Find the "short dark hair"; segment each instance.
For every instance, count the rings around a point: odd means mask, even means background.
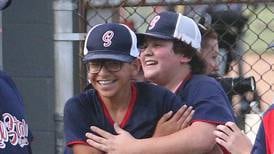
[[[206,66],[204,61],[200,56],[200,55],[196,49],[191,46],[191,44],[188,44],[179,40],[174,40],[173,43],[173,49],[175,54],[181,54],[189,58],[191,58],[191,61],[189,63],[190,66],[193,74],[201,74],[205,73],[205,70]]]
[[[202,35],[201,48],[203,48],[208,40],[210,39],[214,39],[218,40],[218,35],[215,30],[211,28],[209,28],[205,29],[207,30],[203,29],[200,28],[201,33]]]

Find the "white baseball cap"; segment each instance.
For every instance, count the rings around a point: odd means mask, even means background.
[[[143,40],[144,42],[144,37],[149,36],[157,38],[170,40],[173,39],[181,40],[181,41],[191,45],[193,48],[198,49],[201,47],[201,34],[199,30],[198,26],[193,19],[190,18],[179,13],[172,12],[168,11],[164,11],[155,16],[150,22],[150,23],[145,33],[139,33],[137,34],[138,44],[142,44]]]

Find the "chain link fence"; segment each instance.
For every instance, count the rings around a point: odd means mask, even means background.
[[[187,0],[183,2],[178,0],[130,0],[126,1],[118,0],[96,0],[82,1],[78,0],[78,9],[76,14],[78,21],[78,31],[85,34],[90,28],[96,24],[101,23],[117,22],[126,24],[136,32],[144,32],[149,22],[154,15],[164,10],[170,10],[178,12],[190,17],[197,21],[206,15],[211,16],[211,23],[204,23],[209,25],[215,29],[219,36],[220,58],[220,73],[227,77],[246,79],[238,81],[242,84],[250,84],[250,77],[254,77],[256,85],[256,90],[252,92],[245,91],[232,97],[232,105],[239,119],[239,127],[243,129],[253,142],[261,119],[262,113],[272,104],[274,97],[274,47],[270,47],[274,42],[274,2],[261,0],[251,2],[247,1],[238,1],[234,3],[225,0],[221,2],[210,0],[203,1]],[[79,40],[80,44],[79,53],[79,67],[80,89],[83,90],[87,83],[85,70],[81,60],[83,53],[83,41]]]

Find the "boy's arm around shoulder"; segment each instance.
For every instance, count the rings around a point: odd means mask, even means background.
[[[195,122],[190,126],[177,132],[170,135],[165,136],[139,140],[136,142],[135,149],[139,149],[138,152],[141,153],[164,153],[162,154],[169,153],[183,153],[188,154],[188,153],[192,154],[199,153],[207,153],[213,150],[216,145],[217,145],[215,141],[215,135],[214,137],[213,132],[215,129],[216,125],[205,122],[202,122],[199,121]]]

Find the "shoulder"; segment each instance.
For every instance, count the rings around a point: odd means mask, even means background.
[[[208,89],[213,90],[223,90],[222,86],[220,84],[217,80],[212,77],[210,77],[206,75],[193,75],[188,84],[187,84],[189,87],[202,89],[204,88],[210,90]]]
[[[3,81],[5,84],[13,85],[13,82],[10,76],[4,72],[2,71],[0,71],[0,80],[2,83],[3,85]]]
[[[139,92],[143,94],[143,93],[146,94],[154,94],[152,95],[158,94],[162,94],[167,93],[172,95],[176,95],[174,94],[169,90],[164,87],[158,85],[152,84],[154,83],[142,82],[136,82],[136,87],[138,91]]]
[[[218,101],[223,100],[224,102],[228,102],[229,104],[229,101],[225,92],[220,83],[213,78],[205,75],[193,75],[193,76],[183,89],[182,88],[179,94],[182,97],[186,99],[191,99],[186,101],[193,101],[194,98],[196,100],[201,99],[205,99],[205,98],[209,101]]]
[[[210,83],[214,83],[214,84],[218,83],[217,80],[212,77],[206,76],[208,75],[204,75],[198,74],[200,75],[193,75],[191,79],[192,82],[195,83],[199,83],[203,82]]]
[[[181,103],[181,99],[176,94],[165,88],[161,86],[155,85],[151,83],[136,83],[137,93],[137,100],[146,104],[154,104],[154,103],[158,105],[161,104],[165,104],[165,105],[176,102],[176,103],[179,102]],[[149,102],[149,103],[146,102],[150,101]]]
[[[23,104],[23,100],[20,93],[17,88],[15,84],[11,78],[6,74],[4,72],[0,72],[1,73],[0,78],[0,94],[2,99],[0,99],[0,102],[6,102],[2,104],[4,104],[10,106],[11,106],[12,103],[17,105],[19,104]],[[8,102],[10,103],[7,103]]]
[[[83,108],[90,104],[93,104],[91,103],[90,103],[91,101],[92,103],[96,96],[96,93],[94,89],[90,89],[90,90],[85,91],[81,93],[78,95],[74,96],[67,100],[66,104],[65,105],[65,110],[69,108],[74,108],[72,109],[79,108]]]
[[[0,78],[5,78],[9,76],[4,72],[0,70]]]

